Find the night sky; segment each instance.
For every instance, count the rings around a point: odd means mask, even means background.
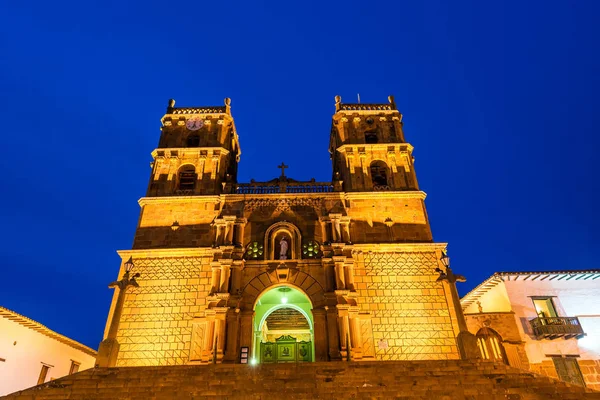
[[[581,269],[598,268],[599,241],[598,173],[600,62],[598,18],[600,1],[559,1],[435,2],[427,1],[264,2],[196,1],[186,3],[149,1],[3,2],[0,8],[0,110],[2,129],[0,216],[2,220],[0,304],[96,349],[101,340],[112,293],[106,286],[117,277],[119,262],[116,249],[130,249],[139,213],[138,199],[144,195],[150,172],[151,152],[158,143],[160,122],[169,98],[177,99],[177,106],[223,105],[223,98],[230,98],[242,149],[239,182],[278,177],[282,160],[290,166],[286,173],[296,180],[331,180],[331,166],[327,149],[335,94],[347,102],[384,102],[391,93],[404,117],[405,138],[415,146],[417,177],[428,197],[426,201],[435,241],[448,243],[454,272],[465,274],[469,282],[458,285],[462,295],[495,271]]]

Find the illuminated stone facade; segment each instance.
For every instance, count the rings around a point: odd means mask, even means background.
[[[237,167],[241,151],[228,98],[223,107],[177,108],[172,100],[162,120],[162,131],[158,148],[153,151],[152,173],[147,194],[139,201],[141,212],[132,250],[118,251],[124,262],[132,256],[139,285],[126,290],[117,332],[118,356],[108,365],[127,366],[220,363],[240,363],[240,348],[254,349],[262,333],[254,322],[255,306],[265,292],[283,286],[299,290],[310,300],[314,361],[355,360],[425,360],[461,358],[457,344],[460,313],[450,296],[454,285],[438,279],[444,243],[434,243],[424,203],[425,195],[418,187],[411,145],[404,140],[402,118],[391,96],[386,104],[344,104],[337,96],[330,137],[333,172],[331,182],[300,182],[287,177],[283,163],[281,176],[268,182],[237,183]],[[117,305],[118,289],[112,303],[105,338]]]

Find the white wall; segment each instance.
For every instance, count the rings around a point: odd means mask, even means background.
[[[600,280],[573,280],[547,280],[505,281],[504,285],[513,309],[521,335],[526,343],[526,349],[530,363],[538,363],[547,358],[547,354],[581,355],[581,359],[600,359]],[[537,314],[530,296],[555,296],[553,300],[559,316],[564,317],[579,317],[583,329],[587,336],[583,339],[572,339],[566,340],[561,338],[550,340],[535,340],[532,336],[532,331],[528,321],[537,317]]]
[[[95,362],[95,357],[74,348],[57,340],[0,316],[0,358],[5,359],[4,363],[0,360],[0,396],[36,385],[38,380],[43,363],[54,365],[49,369],[46,379],[46,383],[52,378],[58,378],[68,374],[71,366],[71,360],[81,363],[79,371],[93,367]]]

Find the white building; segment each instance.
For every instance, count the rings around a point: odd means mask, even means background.
[[[37,385],[76,372],[93,367],[95,363],[96,351],[84,345],[51,330],[39,323],[3,307],[0,307],[0,396]]]
[[[469,331],[477,336],[480,349],[484,358],[497,359],[511,365],[574,383],[583,384],[593,389],[600,389],[600,270],[542,272],[497,272],[461,299]]]

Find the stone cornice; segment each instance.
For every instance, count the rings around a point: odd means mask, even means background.
[[[169,248],[147,249],[117,250],[117,252],[122,259],[122,260],[126,260],[131,256],[135,262],[135,258],[148,258],[185,257],[197,257],[211,255],[220,250],[209,247],[196,247],[194,248]]]
[[[260,194],[233,194],[211,195],[173,196],[143,197],[138,200],[138,205],[143,206],[149,204],[166,204],[176,202],[180,203],[184,202],[191,203],[204,203],[211,202],[213,203],[243,201],[251,199],[278,200],[278,199],[315,198],[326,200],[353,200],[402,199],[415,198],[423,200],[426,198],[426,193],[422,191],[375,191],[371,192],[325,192],[303,193],[282,193]]]
[[[434,251],[438,250],[445,251],[448,243],[366,243],[364,244],[354,244],[351,246],[353,251],[372,252],[390,252],[394,251],[413,252],[419,252]]]
[[[193,195],[191,196],[170,196],[148,197],[143,197],[138,200],[138,204],[142,207],[149,204],[167,204],[175,202],[182,203],[218,203],[222,201],[222,197],[218,195]]]
[[[403,152],[402,147],[406,147],[406,151],[410,153],[414,150],[414,146],[409,143],[401,143],[394,142],[390,143],[384,143],[368,144],[364,143],[344,144],[338,147],[336,150],[341,153],[348,153],[347,150],[348,149],[352,150],[352,154],[358,155],[361,154],[357,151],[353,151],[358,148],[363,148],[370,151],[376,150],[377,151],[383,151],[388,152],[390,147],[398,148],[398,151]]]
[[[231,152],[229,150],[223,147],[183,147],[181,148],[158,148],[154,150],[151,154],[154,160],[159,157],[158,153],[163,151],[163,155],[160,157],[179,158],[181,154],[188,155],[196,156],[200,157],[200,151],[207,151],[207,158],[209,153],[214,154],[215,150],[220,151],[222,156],[227,155]],[[177,155],[172,155],[170,154],[176,150]]]
[[[83,352],[91,356],[95,357],[97,356],[97,352],[91,348],[80,343],[72,339],[58,333],[41,324],[40,323],[8,309],[0,306],[0,317],[5,318],[25,327],[33,330],[58,341],[75,349]]]
[[[387,199],[400,198],[404,199],[409,198],[417,198],[423,200],[427,197],[426,192],[413,190],[414,191],[382,191],[360,192],[344,192],[345,196],[345,199],[350,200],[377,199]]]

